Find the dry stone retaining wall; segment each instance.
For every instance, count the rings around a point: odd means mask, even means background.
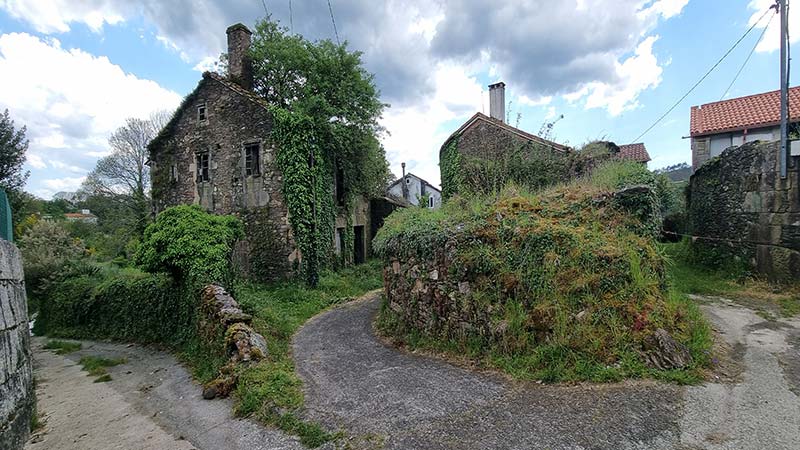
[[[34,412],[35,399],[33,389],[30,343],[25,286],[20,252],[15,245],[5,240],[0,240],[0,448],[12,450],[21,449],[28,436],[31,416]]]
[[[700,167],[690,179],[690,194],[688,210],[692,234],[699,237],[695,242],[698,251],[717,252],[724,259],[726,255],[741,258],[758,271],[772,279],[788,281],[800,279],[800,168],[800,158],[794,157],[786,179],[782,179],[779,174],[779,142],[755,142],[728,149],[719,156],[708,161]]]

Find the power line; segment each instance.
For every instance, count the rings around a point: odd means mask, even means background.
[[[692,91],[703,82],[711,73],[741,42],[763,19],[772,7],[769,7],[764,13],[733,45],[697,82],[676,102],[662,115],[658,119],[636,138],[630,142],[632,143],[636,143],[675,109],[683,100],[690,95]]]
[[[327,2],[329,9],[332,22],[335,35],[337,42],[338,45],[341,45],[334,17],[334,15],[331,4],[330,0],[327,0]]]
[[[720,100],[723,100],[749,61],[757,47],[763,38],[772,20],[776,16],[772,15],[769,19],[766,25],[755,44],[749,53],[747,57],[737,73],[720,98]]]
[[[262,0],[261,2],[267,16],[269,16],[269,13],[266,5],[265,0]]]
[[[293,33],[293,17],[292,4],[292,0],[289,0],[289,6],[290,26],[290,33],[294,34]]]

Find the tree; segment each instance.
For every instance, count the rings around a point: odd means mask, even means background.
[[[26,139],[26,128],[24,125],[20,130],[15,130],[14,123],[10,117],[7,108],[0,117],[0,187],[15,191],[21,189],[25,183],[29,175],[29,171],[23,171],[23,165],[26,159],[25,153],[30,142]]]
[[[127,224],[140,235],[148,221],[150,209],[149,189],[150,185],[150,174],[147,162],[149,154],[147,146],[169,120],[169,113],[159,112],[146,119],[130,118],[126,120],[125,125],[117,129],[108,140],[113,153],[100,159],[95,168],[87,177],[82,188],[90,197],[98,197],[117,206],[117,212],[123,214],[115,218]]]
[[[251,49],[254,73],[254,90],[271,104],[309,117],[313,125],[316,144],[325,151],[335,166],[341,168],[349,194],[375,194],[383,190],[390,175],[383,148],[378,139],[384,130],[378,122],[386,105],[380,101],[380,94],[374,83],[374,77],[362,65],[361,52],[347,50],[347,42],[339,45],[327,40],[312,42],[290,32],[268,16],[257,24]]]

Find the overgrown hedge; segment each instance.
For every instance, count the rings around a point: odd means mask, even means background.
[[[384,331],[407,342],[432,342],[434,347],[469,355],[522,377],[550,380],[606,380],[648,374],[644,356],[647,339],[661,328],[690,348],[697,368],[707,361],[708,331],[696,308],[667,291],[665,261],[655,244],[661,214],[653,177],[641,164],[613,163],[599,167],[590,178],[533,194],[512,186],[495,195],[468,199],[454,197],[437,211],[410,209],[390,215],[373,243],[373,249],[385,258],[387,301],[379,322]]]
[[[68,277],[50,289],[47,301],[43,303],[35,324],[35,333],[55,336],[90,339],[108,339],[149,343],[167,343],[176,344],[185,342],[191,337],[194,330],[194,316],[197,303],[192,291],[187,292],[166,274],[150,274],[134,269],[121,270],[107,267],[88,266],[84,273]]]

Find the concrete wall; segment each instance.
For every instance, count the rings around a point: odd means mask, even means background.
[[[21,449],[28,436],[31,416],[34,412],[35,398],[33,388],[30,340],[27,311],[27,304],[20,251],[12,243],[0,239],[0,449],[11,450]]]
[[[690,179],[689,218],[692,235],[707,239],[696,240],[695,244],[704,248],[742,259],[758,271],[772,279],[788,281],[800,279],[800,178],[800,157],[794,157],[786,179],[781,179],[778,170],[779,142],[759,142],[728,149],[716,158],[711,159],[701,166]]]

